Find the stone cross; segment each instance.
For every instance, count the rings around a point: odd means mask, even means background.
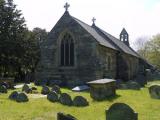
[[[92,21],[93,23],[94,25],[95,23],[96,19],[93,17]]]
[[[70,6],[66,1],[66,4],[64,6],[65,10],[68,11],[68,9]]]

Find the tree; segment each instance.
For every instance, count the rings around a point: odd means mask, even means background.
[[[151,63],[157,67],[160,68],[160,34],[156,34],[158,35],[153,36],[151,39],[146,45],[148,49],[148,54],[147,58],[150,62]]]
[[[16,6],[13,2],[13,0],[0,0],[0,69],[1,77],[7,76],[11,77],[11,76],[15,77],[15,75],[19,82],[20,81],[24,81],[26,74],[29,72],[34,74],[35,69],[40,57],[40,52],[39,45],[43,43],[44,39],[46,41],[47,33],[45,29],[37,28],[33,29],[33,31],[29,31],[26,26],[24,18],[22,16],[21,11],[16,9]]]
[[[148,49],[146,45],[149,40],[149,38],[145,36],[138,38],[135,43],[135,48],[136,46],[137,51],[139,54],[140,55],[142,56],[140,57],[146,58],[148,54],[147,51]]]
[[[153,65],[158,68],[160,68],[160,34],[158,34],[154,36],[147,41],[147,40],[140,38],[137,40],[137,45],[139,45],[137,52],[142,56],[140,57],[142,57],[148,61]]]
[[[22,57],[24,50],[22,45],[24,36],[24,31],[26,31],[26,27],[24,23],[25,21],[23,17],[21,17],[21,11],[20,11],[16,9],[16,5],[13,2],[13,0],[1,0],[0,3],[0,59],[0,70],[2,75],[6,73],[7,75],[9,71],[10,74],[13,74],[13,70],[14,72],[16,68],[13,67],[17,66],[21,62],[20,58]]]

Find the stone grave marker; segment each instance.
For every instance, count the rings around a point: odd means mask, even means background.
[[[112,104],[110,108],[107,110],[106,111],[106,120],[138,120],[138,114],[134,112],[134,111],[131,107],[124,103],[116,103]]]
[[[76,118],[69,114],[59,113],[61,112],[57,113],[57,120],[78,120]]]
[[[156,99],[160,99],[160,85],[153,85],[149,87],[149,92],[151,97]]]

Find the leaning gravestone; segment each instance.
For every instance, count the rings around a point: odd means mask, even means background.
[[[16,99],[17,102],[25,102],[29,101],[29,100],[26,94],[24,93],[19,93]]]
[[[86,98],[85,98],[81,96],[76,96],[73,100],[73,105],[76,106],[88,106],[89,104]]]
[[[57,102],[58,100],[58,94],[56,92],[52,91],[47,95],[47,99],[52,102]]]
[[[14,91],[9,95],[9,99],[12,100],[16,100],[17,99],[18,93],[17,91]]]
[[[49,88],[47,86],[43,86],[41,92],[41,94],[46,95],[50,92]]]
[[[7,89],[6,86],[2,85],[0,87],[0,93],[7,93]]]
[[[134,111],[131,107],[126,104],[122,103],[115,103],[108,109],[110,110],[106,110],[106,120],[138,120],[138,114],[134,112]]]
[[[61,112],[57,113],[57,120],[78,120],[76,118],[69,114],[59,113]]]
[[[156,99],[160,99],[160,85],[151,85],[153,86],[149,87],[149,92],[151,97]]]
[[[66,93],[62,93],[60,96],[59,101],[61,104],[71,106],[72,104],[72,100],[70,95]]]

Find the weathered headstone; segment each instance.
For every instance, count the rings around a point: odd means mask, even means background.
[[[153,85],[149,87],[149,92],[151,97],[156,99],[160,99],[160,85]]]
[[[47,86],[43,86],[41,92],[41,94],[47,95],[50,91],[50,90]]]
[[[24,84],[23,88],[22,86],[22,91],[26,92],[27,93],[32,93],[32,89],[30,88],[29,87],[27,84]]]
[[[18,93],[17,91],[14,91],[9,95],[9,99],[12,100],[16,100],[17,99]]]
[[[58,100],[58,94],[56,92],[52,91],[47,95],[47,99],[52,102],[57,102]]]
[[[60,95],[59,102],[64,105],[68,105],[71,106],[72,104],[73,103],[70,95],[66,93],[63,93]]]
[[[61,94],[61,91],[59,86],[58,85],[54,85],[51,90],[51,91],[55,91],[57,94]]]
[[[24,93],[19,93],[16,99],[17,102],[25,102],[29,101],[29,100],[26,94]]]
[[[85,98],[81,96],[76,96],[73,100],[73,105],[76,106],[88,106],[89,104],[86,98]]]
[[[69,114],[59,113],[61,112],[57,113],[57,120],[78,120],[76,118]]]
[[[126,84],[128,89],[139,90],[140,90],[141,86],[140,87],[139,83],[132,81],[128,81]]]
[[[115,96],[116,92],[116,85],[115,80],[111,79],[99,79],[101,80],[97,80],[89,82],[88,83],[90,87],[90,93],[91,97],[95,100],[103,100],[111,96]]]
[[[106,109],[106,120],[138,120],[138,114],[134,112],[134,111],[131,107],[126,104],[122,103],[115,103],[112,105],[111,106],[107,111]]]
[[[0,87],[0,93],[7,93],[7,89],[6,86],[2,85]]]

